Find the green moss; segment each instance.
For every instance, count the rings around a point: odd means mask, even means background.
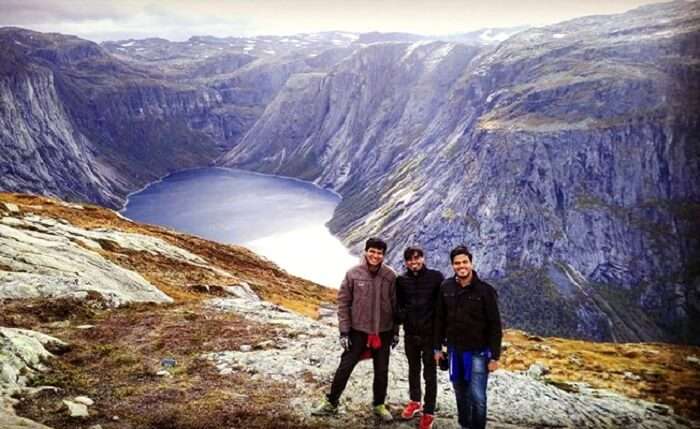
[[[700,216],[700,205],[691,203],[680,203],[669,201],[647,201],[635,207],[625,207],[608,203],[596,196],[588,194],[578,194],[576,198],[575,207],[580,210],[598,210],[609,214],[620,220],[630,227],[643,233],[652,241],[652,245],[660,249],[672,243],[668,240],[674,240],[678,238],[669,224],[661,224],[648,220],[641,211],[653,207],[658,207],[686,220],[698,219],[692,216]]]
[[[423,157],[409,159],[400,164],[391,175],[380,181],[375,181],[370,176],[365,183],[357,181],[348,184],[340,190],[344,197],[336,209],[333,217],[328,224],[330,230],[335,233],[344,231],[369,213],[379,209],[380,211],[374,218],[374,225],[385,225],[401,214],[403,209],[396,209],[395,205],[389,204],[391,197],[406,187],[408,182],[414,178],[410,174],[416,170]]]
[[[444,220],[448,221],[452,221],[456,219],[457,215],[454,209],[450,208],[445,208],[442,212],[440,217]]]
[[[389,177],[387,182],[386,182],[384,195],[390,195],[397,191],[405,188],[406,182],[411,180],[410,173],[414,173],[419,170],[419,166],[425,157],[422,155],[406,160],[400,164]]]
[[[625,220],[628,214],[628,208],[607,203],[598,196],[590,194],[578,194],[575,198],[575,207],[580,210],[602,210],[613,215],[618,218]]]
[[[364,186],[356,182],[349,187],[346,187],[342,190],[344,197],[336,208],[333,218],[328,223],[329,228],[333,233],[343,231],[368,213],[379,207],[381,192],[378,184],[374,183],[368,186]]]
[[[618,285],[590,283],[590,295],[600,310],[604,312],[612,322],[611,330],[614,337],[618,342],[628,342],[660,340],[663,334],[654,321],[649,311],[640,309],[640,297],[643,287],[627,289]]]
[[[460,144],[461,140],[459,139],[455,139],[449,143],[443,148],[440,155],[448,159],[456,159],[461,153],[462,148],[463,150],[463,145]]]
[[[694,221],[700,218],[700,203],[678,200],[668,200],[655,199],[651,200],[647,200],[639,206],[645,208],[659,208],[667,210],[680,219],[687,221]]]
[[[139,363],[138,358],[132,353],[128,351],[124,350],[120,350],[117,354],[112,356],[112,361],[114,365],[121,366],[131,366]]]
[[[318,177],[322,173],[322,169],[318,162],[319,157],[315,154],[311,152],[308,152],[302,157],[295,156],[290,159],[286,159],[283,168],[279,171],[283,175],[299,178],[305,180],[312,180]]]
[[[522,329],[535,334],[568,337],[580,337],[577,327],[580,321],[576,313],[576,302],[568,299],[560,294],[555,284],[549,280],[544,269],[526,269],[511,273],[508,277],[491,282],[499,293],[499,305],[502,318],[506,327]]]

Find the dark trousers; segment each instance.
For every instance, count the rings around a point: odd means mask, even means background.
[[[437,391],[437,382],[436,365],[432,348],[433,344],[432,337],[428,337],[409,335],[404,336],[405,352],[408,360],[409,368],[409,392],[411,401],[421,402],[421,382],[420,377],[422,364],[423,368],[423,378],[425,382],[425,388],[424,411],[427,414],[434,414]]]
[[[472,372],[470,381],[460,380],[453,382],[458,411],[458,420],[461,427],[469,429],[484,429],[486,425],[487,415],[487,406],[488,360],[485,356],[474,355],[472,361]]]
[[[362,332],[351,330],[349,337],[351,342],[351,346],[349,350],[343,352],[338,369],[337,369],[331,386],[331,390],[328,399],[333,405],[338,405],[340,397],[346,386],[352,372],[359,360],[362,353],[366,347],[368,334]],[[393,337],[393,331],[388,331],[380,333],[381,345],[379,349],[373,351],[372,356],[374,376],[373,385],[373,405],[379,405],[384,403],[387,391],[390,348],[390,344]]]

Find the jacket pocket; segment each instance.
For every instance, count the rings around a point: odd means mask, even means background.
[[[463,308],[461,312],[465,318],[480,318],[482,314],[483,310],[483,301],[481,296],[477,295],[471,295],[465,297],[462,301]]]
[[[371,291],[371,282],[360,280],[355,280],[353,288],[353,295],[352,310],[351,308],[353,328],[364,330],[368,329],[371,321],[371,299],[370,295]]]
[[[444,298],[447,312],[448,324],[457,323],[464,320],[463,315],[465,309],[463,307],[461,303],[456,294],[451,294],[445,293]]]
[[[354,294],[353,303],[358,302],[366,302],[369,298],[371,288],[371,284],[369,281],[359,280],[354,281],[354,289],[353,287]]]

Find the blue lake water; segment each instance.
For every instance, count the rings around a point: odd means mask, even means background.
[[[160,225],[220,242],[245,246],[271,260],[289,272],[330,287],[338,287],[346,270],[358,261],[325,226],[340,199],[337,195],[307,182],[231,169],[215,168],[204,168],[178,172],[152,184],[130,196],[121,214],[135,221]]]

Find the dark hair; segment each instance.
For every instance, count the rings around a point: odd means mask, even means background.
[[[407,261],[415,255],[417,255],[421,257],[425,255],[422,249],[418,247],[414,246],[410,246],[405,249],[403,254],[405,262],[406,261]]]
[[[386,253],[387,247],[387,246],[386,242],[379,238],[375,237],[371,237],[366,241],[365,246],[365,251],[369,250],[371,248],[380,249],[384,253]]]
[[[467,249],[467,247],[463,245],[460,245],[456,247],[450,252],[450,258],[452,263],[454,262],[454,258],[459,255],[467,255],[471,263],[472,261],[472,256],[471,252]]]

